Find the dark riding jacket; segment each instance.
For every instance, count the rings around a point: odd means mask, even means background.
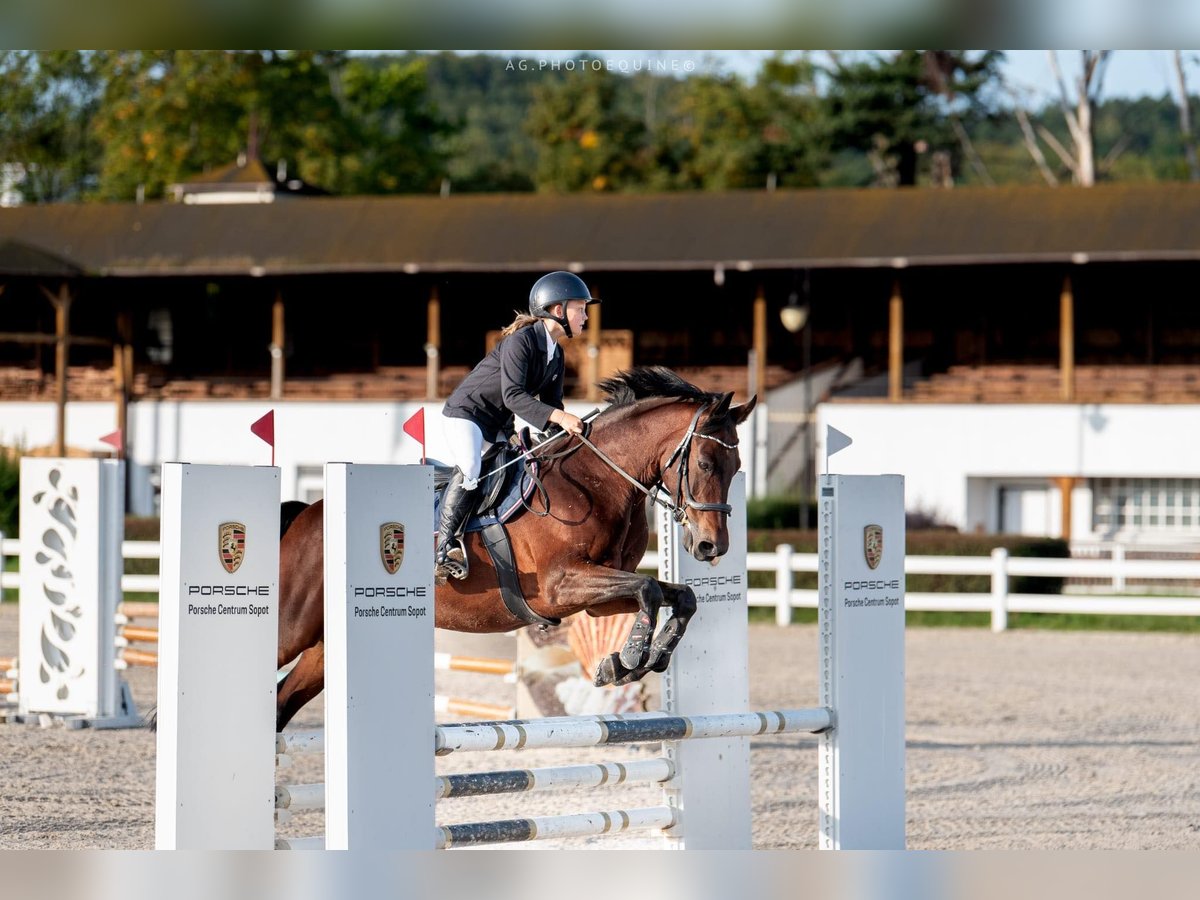
[[[554,409],[563,409],[563,383],[565,370],[562,347],[556,346],[552,359],[547,363],[547,332],[542,322],[537,322],[501,339],[498,344],[457,387],[444,406],[443,415],[469,419],[479,426],[486,441],[495,442],[512,431],[515,413],[539,431],[545,430]]]

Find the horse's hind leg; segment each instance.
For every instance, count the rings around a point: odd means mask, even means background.
[[[282,731],[284,727],[300,709],[323,690],[324,678],[324,650],[323,641],[319,641],[301,654],[296,664],[277,688],[277,718],[276,731]]]

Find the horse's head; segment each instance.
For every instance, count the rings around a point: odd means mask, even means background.
[[[704,391],[664,367],[651,366],[622,371],[598,383],[612,403],[602,420],[616,423],[624,440],[642,447],[657,447],[649,460],[628,459],[627,465],[638,467],[645,486],[657,483],[673,498],[676,519],[684,525],[684,548],[700,561],[714,561],[726,553],[730,542],[727,523],[729,486],[740,465],[736,427],[755,409],[756,397],[741,406],[731,406],[733,392],[723,394]]]
[[[729,547],[728,515],[731,509],[728,503],[729,486],[741,465],[736,427],[748,418],[758,399],[754,396],[746,404],[731,406],[733,392],[728,392],[713,403],[701,404],[693,416],[692,423],[671,469],[672,475],[664,472],[664,483],[671,490],[684,517],[683,547],[698,560],[713,562],[725,554]]]

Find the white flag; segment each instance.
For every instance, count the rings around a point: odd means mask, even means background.
[[[827,458],[851,445],[853,442],[849,436],[830,426],[827,426],[826,453]]]

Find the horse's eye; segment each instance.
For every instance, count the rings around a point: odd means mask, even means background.
[[[707,459],[701,459],[699,462],[699,466],[700,470],[706,472],[710,472],[713,470],[713,466],[711,462]]]

